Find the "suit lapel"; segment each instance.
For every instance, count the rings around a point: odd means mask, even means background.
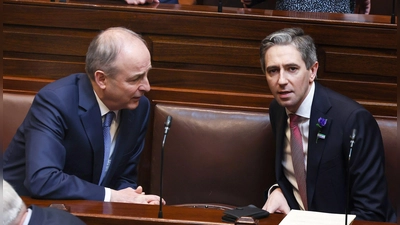
[[[276,169],[277,173],[276,175],[278,179],[280,179],[285,176],[284,175],[282,166],[282,162],[284,158],[284,150],[283,152],[284,146],[284,141],[285,133],[287,125],[287,115],[284,107],[279,106],[279,109],[276,115],[276,133],[277,137],[276,148],[279,151],[276,151],[277,156],[276,159]]]
[[[85,74],[80,77],[78,82],[79,94],[79,103],[80,109],[79,113],[81,121],[86,133],[88,139],[92,147],[93,152],[94,156],[93,158],[94,162],[93,167],[93,178],[92,182],[97,184],[99,181],[102,169],[103,164],[104,152],[104,146],[102,130],[102,124],[101,119],[100,110],[95,97],[93,89],[90,82],[89,78]]]
[[[309,132],[307,160],[307,191],[308,205],[311,206],[312,199],[314,195],[316,182],[318,174],[320,162],[325,149],[326,140],[321,138],[316,139],[319,132],[327,136],[324,138],[328,138],[329,131],[332,123],[334,122],[332,118],[328,118],[327,114],[331,107],[331,103],[330,102],[327,94],[322,86],[315,82],[315,90],[314,97],[311,110],[310,122],[309,127]],[[320,130],[317,124],[319,118],[327,119],[327,124]]]

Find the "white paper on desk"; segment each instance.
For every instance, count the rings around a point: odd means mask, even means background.
[[[311,211],[295,210],[291,210],[284,218],[279,225],[344,225],[345,223],[345,214],[338,214],[318,212]],[[349,225],[356,217],[356,215],[349,214],[347,220],[347,225]]]

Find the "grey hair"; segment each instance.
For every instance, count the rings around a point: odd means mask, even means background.
[[[113,76],[118,73],[118,69],[115,64],[118,54],[122,51],[127,35],[140,40],[147,46],[146,41],[138,34],[126,28],[120,27],[112,27],[103,31],[94,38],[90,44],[87,51],[86,56],[86,64],[85,69],[87,74],[91,80],[94,80],[94,73],[98,70],[102,70],[108,76]]]
[[[9,183],[3,179],[3,225],[19,224],[16,220],[21,212],[26,207],[24,203],[20,197]]]
[[[300,53],[302,58],[305,63],[307,69],[310,69],[313,64],[318,61],[317,57],[316,48],[313,39],[308,35],[304,34],[304,31],[300,28],[286,28],[275,32],[269,35],[262,40],[260,48],[260,56],[261,68],[264,74],[266,73],[265,56],[269,48],[276,45],[280,45],[282,46],[287,45],[291,45],[295,46]]]

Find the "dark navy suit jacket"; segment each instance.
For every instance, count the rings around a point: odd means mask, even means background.
[[[4,154],[3,160],[3,176],[15,189],[19,195],[31,196],[36,198],[104,200],[105,191],[103,187],[98,185],[102,169],[104,148],[100,110],[90,81],[86,74],[73,74],[48,85],[38,92],[26,117]],[[140,155],[143,149],[148,120],[150,105],[147,98],[142,97],[138,107],[134,110],[121,110],[119,129],[111,164],[104,181],[104,186],[114,189],[122,189],[128,187],[137,188],[137,167]]]
[[[316,82],[314,98],[312,103],[308,145],[307,174],[306,182],[307,186],[308,206],[309,210],[334,213],[344,213],[346,202],[347,161],[350,147],[350,137],[354,128],[357,132],[350,162],[350,184],[349,213],[355,214],[357,219],[380,221],[390,221],[395,222],[395,214],[388,199],[387,184],[384,169],[384,149],[380,130],[373,116],[364,108],[353,100],[324,87]],[[291,209],[299,209],[299,206],[293,194],[292,187],[284,174],[282,163],[283,155],[285,130],[287,126],[287,115],[284,108],[274,100],[270,107],[270,118],[276,139],[276,173],[277,181]],[[320,133],[325,134],[326,138],[316,140],[319,129],[317,125],[318,118],[328,119],[327,124],[321,129]]]
[[[28,225],[85,225],[85,223],[81,220],[75,216],[67,212],[63,211],[59,209],[51,208],[44,208],[33,205],[28,208],[31,208],[32,210],[31,218],[30,219]]]

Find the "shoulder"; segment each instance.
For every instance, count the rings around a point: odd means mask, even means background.
[[[314,101],[313,104],[315,103],[318,105],[322,105],[327,106],[328,104],[331,109],[331,111],[338,111],[344,114],[348,114],[357,111],[361,110],[362,111],[367,111],[364,107],[354,100],[344,95],[329,88],[325,87],[320,84],[316,82],[316,89],[314,97]]]
[[[72,74],[68,76],[55,81],[47,85],[40,90],[35,97],[34,104],[35,106],[35,102],[40,102],[45,105],[62,105],[61,102],[69,106],[78,104],[78,99],[79,99],[88,95],[94,95],[92,89],[91,83],[89,79],[86,74],[82,73],[78,73],[76,74]]]
[[[57,80],[47,85],[39,91],[43,91],[50,90],[57,91],[57,90],[72,86],[78,86],[79,84],[83,82],[85,83],[90,82],[89,79],[86,74],[82,73],[75,73],[77,74],[72,74]]]
[[[269,112],[270,114],[274,114],[279,113],[283,111],[284,113],[285,109],[285,108],[280,105],[276,99],[273,99],[270,104],[269,108]]]
[[[81,225],[85,224],[85,223],[75,216],[71,214],[68,212],[58,209],[46,207],[41,207],[33,205],[29,207],[32,209],[32,215],[29,224],[56,224],[60,225],[67,224]]]
[[[366,126],[372,128],[370,129],[378,127],[375,119],[371,113],[359,103],[352,99],[328,88],[321,85],[317,85],[312,110],[312,114],[319,115],[320,112],[324,112],[323,115],[329,117],[342,127],[350,131],[346,133],[348,133],[354,128],[360,130],[367,129],[363,126]]]

